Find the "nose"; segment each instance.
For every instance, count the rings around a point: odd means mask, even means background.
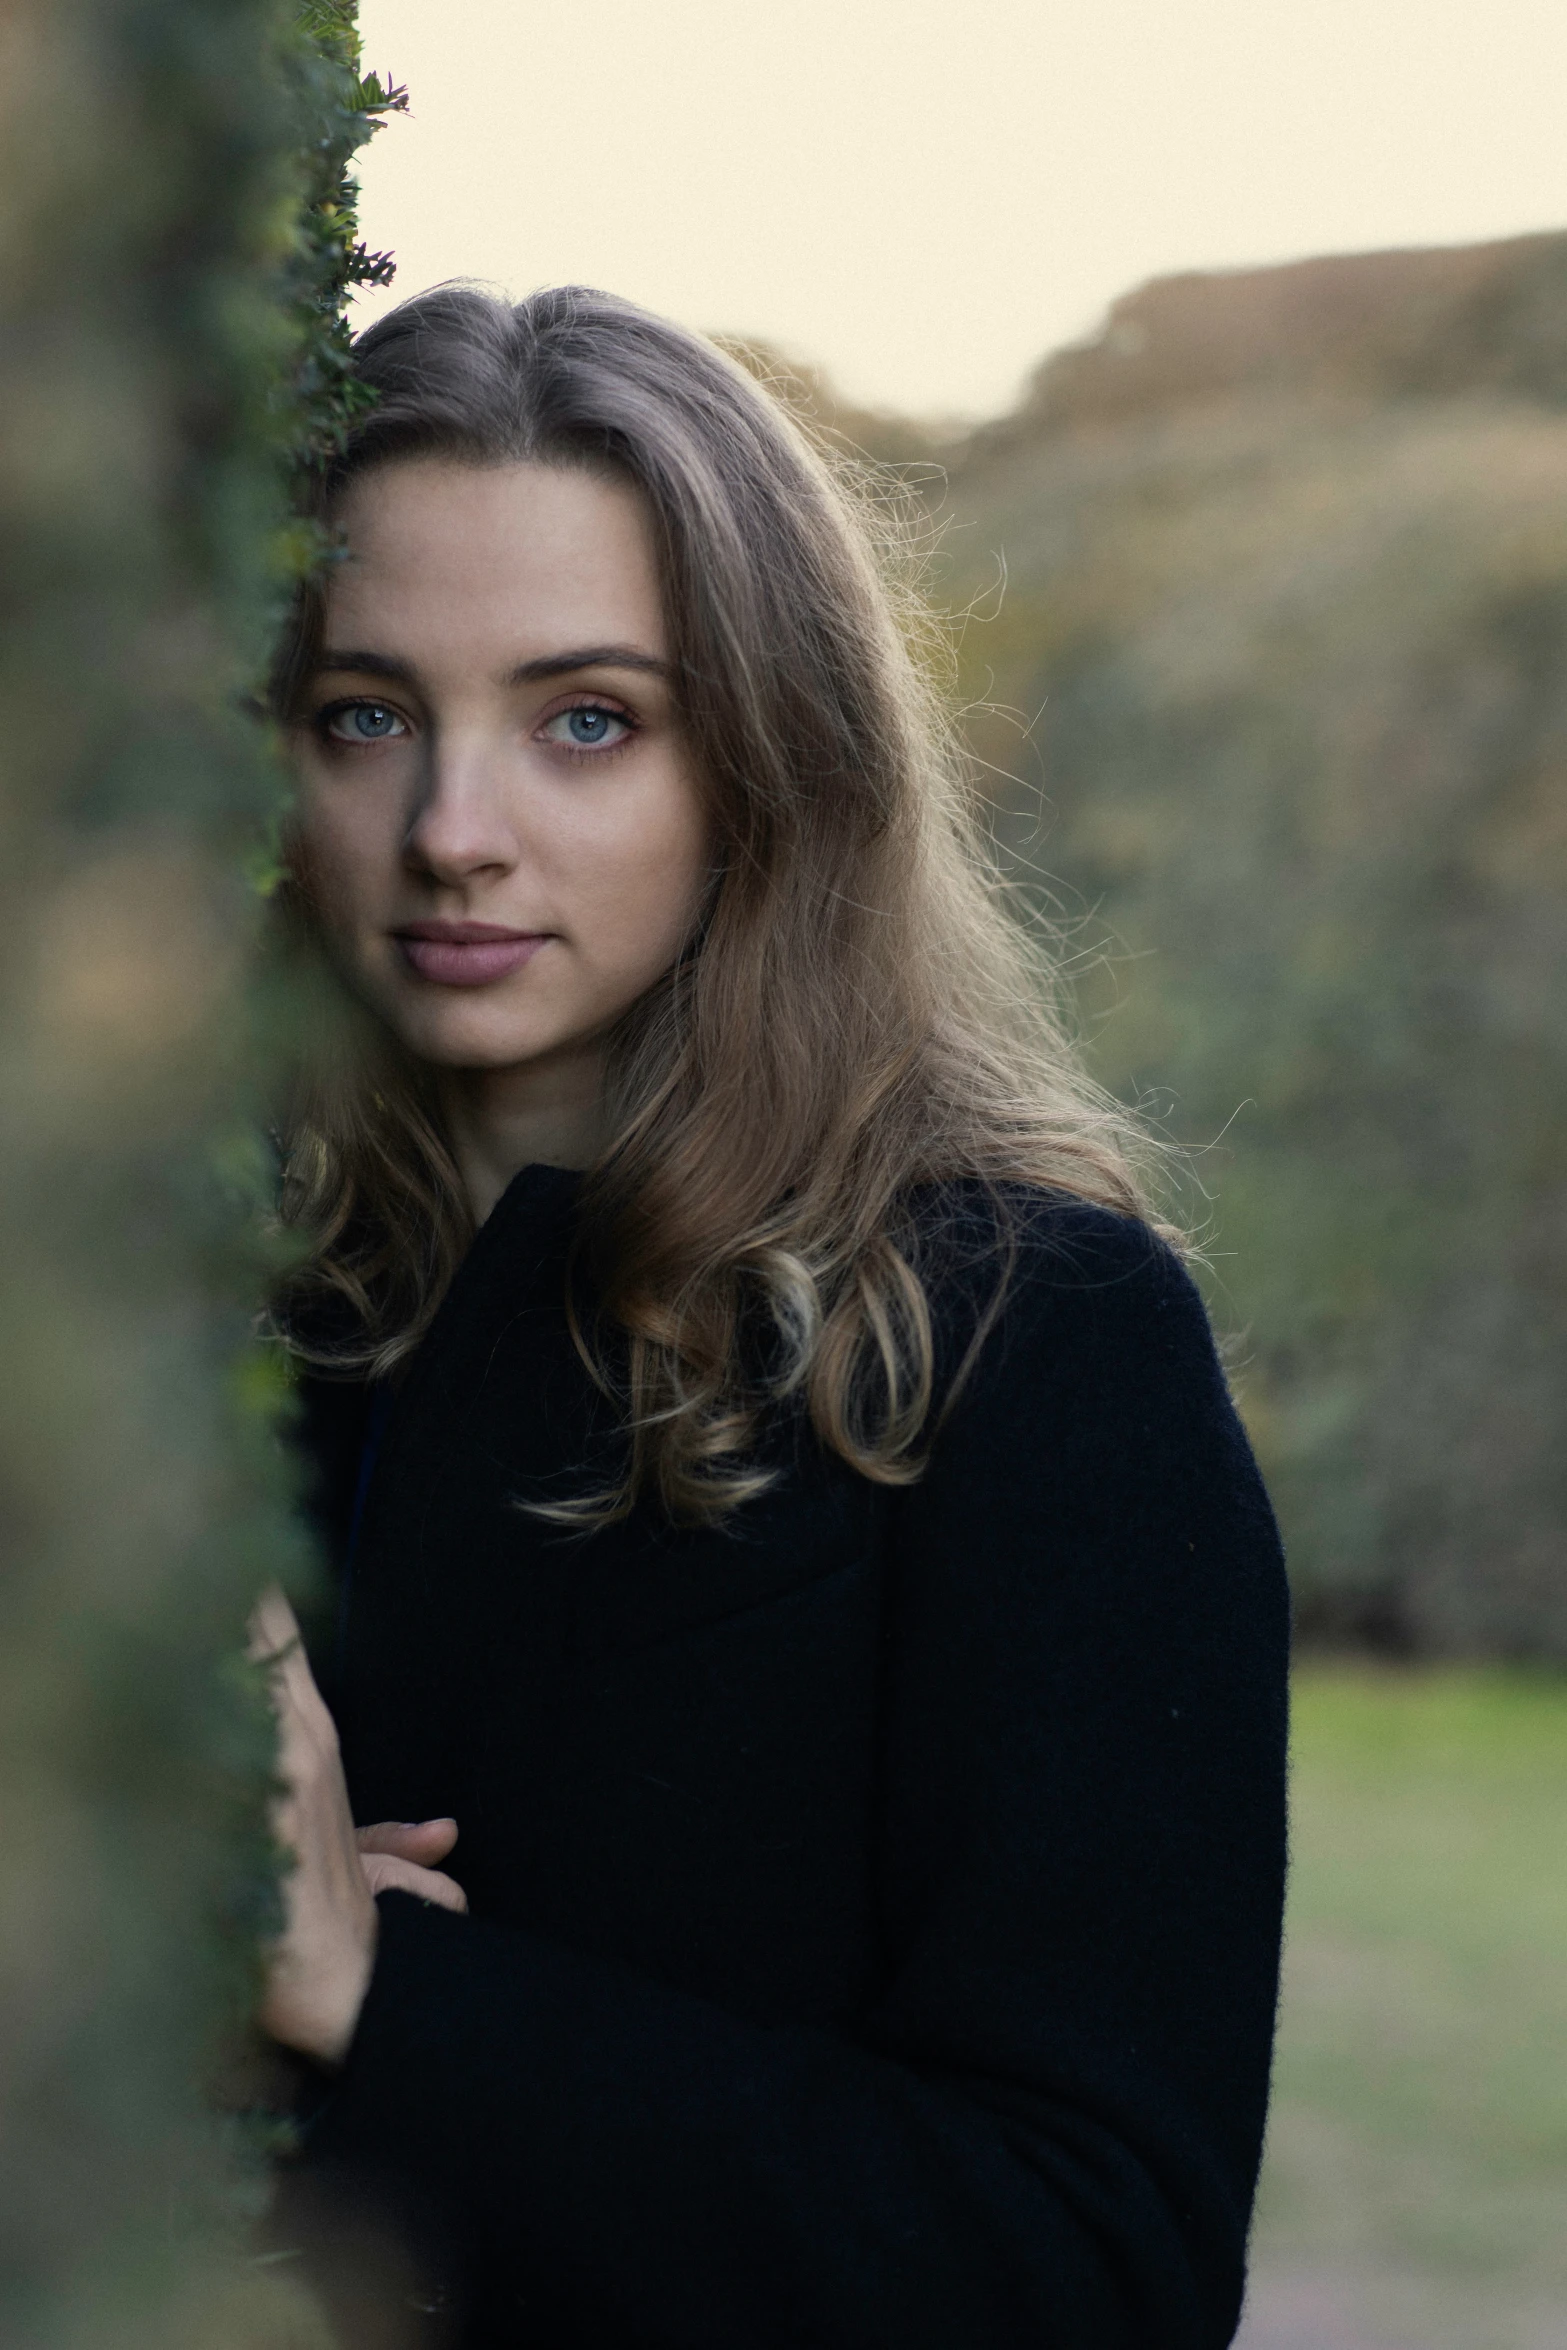
[[[458,886],[480,876],[501,874],[516,865],[519,848],[509,819],[498,759],[484,742],[438,741],[432,748],[423,787],[403,841],[404,864],[419,875],[446,886]]]

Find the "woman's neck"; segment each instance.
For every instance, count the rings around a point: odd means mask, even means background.
[[[595,1050],[501,1069],[464,1069],[447,1071],[443,1084],[444,1107],[453,1151],[476,1222],[482,1224],[514,1176],[524,1167],[536,1164],[575,1169],[588,1166],[603,1146],[603,1055]]]

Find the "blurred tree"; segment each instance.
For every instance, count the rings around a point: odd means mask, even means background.
[[[202,2081],[248,1993],[256,1930],[274,1896],[263,1809],[271,1730],[254,1678],[234,1662],[257,1586],[302,1567],[270,1421],[273,1381],[247,1338],[262,1168],[242,1094],[257,1027],[243,971],[257,900],[247,881],[278,796],[272,754],[246,708],[290,567],[310,555],[287,525],[286,465],[342,424],[345,287],[388,267],[357,244],[348,159],[396,95],[359,76],[352,8],[248,0],[12,0],[0,38],[0,508],[6,547],[0,688],[5,763],[0,870],[0,1503],[7,1567],[0,1603],[0,2338],[38,2350],[233,2345],[298,2338],[306,2319],[233,2255],[257,2163],[206,2114]]]
[[[1185,1142],[1223,1141],[1196,1161],[1211,1196],[1212,1298],[1236,1345],[1239,1392],[1282,1506],[1304,1631],[1410,1650],[1567,1656],[1567,912],[1567,236],[1444,254],[1379,255],[1151,287],[1119,305],[1098,342],[1046,364],[1022,408],[953,457],[945,508],[947,593],[964,608],[963,679],[975,747],[991,762],[1003,836],[1024,879],[1054,875],[1076,917],[1094,1059],[1108,1082],[1163,1103]]]

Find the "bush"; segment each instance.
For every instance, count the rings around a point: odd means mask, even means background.
[[[273,755],[246,709],[297,544],[287,524],[287,464],[331,438],[343,416],[344,287],[386,265],[357,248],[347,162],[394,95],[359,79],[351,8],[309,6],[298,19],[263,0],[16,0],[7,17],[0,126],[0,520],[7,546],[0,675],[5,753],[0,1112],[0,1511],[8,1565],[0,1603],[0,2337],[33,2345],[238,2344],[275,2338],[279,2303],[224,2260],[256,2185],[255,2156],[209,2117],[202,2086],[250,1987],[256,1929],[274,1895],[263,1813],[271,1730],[255,1681],[235,1661],[257,1587],[304,1567],[271,1425],[272,1379],[248,1339],[261,1159],[242,1090],[257,1027],[244,969],[258,901],[248,881],[279,796]]]
[[[1559,1431],[1567,1364],[1567,971],[1561,916],[1567,884],[1567,236],[1434,256],[1375,256],[1154,287],[1120,305],[1105,339],[1042,370],[1031,402],[952,458],[947,549],[953,599],[979,598],[963,647],[974,741],[1000,774],[1001,824],[1022,872],[1059,876],[1085,952],[1107,940],[1111,959],[1084,982],[1098,1072],[1121,1091],[1152,1094],[1199,1155],[1216,1316],[1235,1337],[1240,1396],[1281,1508],[1302,1628],[1310,1638],[1431,1654],[1567,1657],[1567,1455]],[[1010,575],[996,618],[994,551],[1001,546]]]

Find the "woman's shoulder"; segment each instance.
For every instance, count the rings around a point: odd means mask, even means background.
[[[994,1185],[968,1180],[930,1187],[917,1202],[916,1225],[919,1264],[947,1377],[981,1389],[1029,1364],[1033,1376],[1131,1388],[1177,1376],[1217,1397],[1228,1394],[1205,1304],[1176,1248],[1144,1218],[1068,1193],[1020,1184]]]
[[[949,1490],[986,1509],[993,1532],[1020,1493],[1023,1517],[1133,1527],[1152,1557],[1179,1520],[1178,1564],[1201,1553],[1241,1559],[1277,1578],[1279,1540],[1201,1295],[1175,1248],[1144,1220],[1085,1200],[1017,1187],[999,1198],[976,1185],[967,1197],[954,1193],[931,1229],[944,1235],[948,1274],[931,1297],[947,1373],[923,1497]]]
[[[1166,1292],[1195,1299],[1195,1288],[1172,1243],[1143,1217],[1060,1190],[1014,1182],[990,1184],[972,1177],[922,1187],[912,1200],[912,1236],[920,1270],[938,1299],[946,1292],[983,1296],[987,1289],[1016,1310],[1067,1294],[1091,1295],[1130,1288],[1151,1299]]]

